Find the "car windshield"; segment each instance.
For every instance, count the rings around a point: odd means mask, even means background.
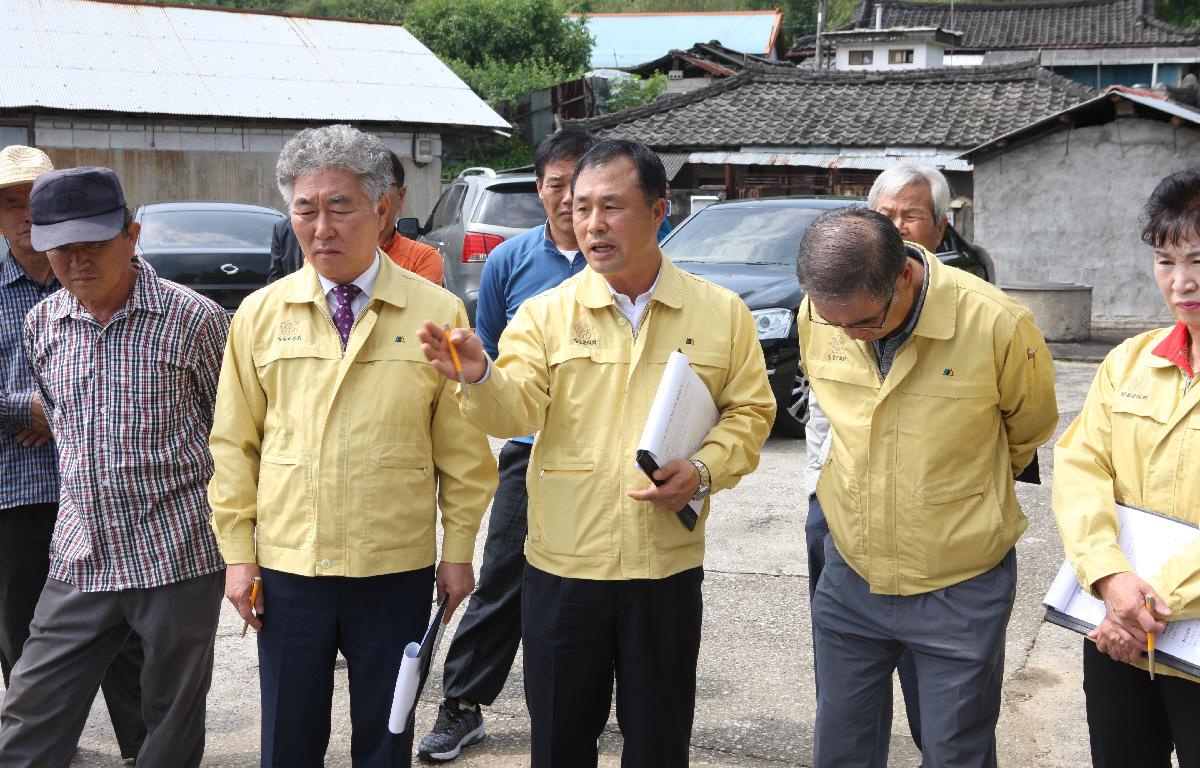
[[[663,245],[664,252],[675,262],[733,263],[794,265],[799,244],[805,231],[826,210],[772,205],[752,206],[717,206],[704,209],[677,229]]]
[[[484,190],[476,211],[475,222],[483,224],[494,225],[523,229],[528,229],[545,222],[546,214],[533,182],[518,184],[493,185]]]
[[[169,247],[224,247],[241,248],[270,247],[273,227],[279,217],[262,212],[230,210],[185,210],[147,211],[142,215],[139,242],[143,248]]]

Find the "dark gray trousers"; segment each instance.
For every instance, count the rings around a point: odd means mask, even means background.
[[[498,463],[499,483],[493,503],[477,588],[471,596],[446,656],[443,683],[444,696],[450,700],[464,699],[475,704],[492,705],[504,686],[521,640],[521,594],[525,568],[524,543],[527,533],[527,498],[526,476],[532,445],[509,440],[501,450]]]
[[[920,701],[923,765],[927,768],[994,768],[996,764],[995,729],[1000,709],[1005,635],[1015,596],[1016,578],[1015,548],[997,566],[973,578],[933,592],[910,596],[871,594],[867,583],[845,563],[829,535],[825,543],[825,563],[812,604],[815,639],[818,704],[814,750],[815,768],[873,768],[886,765],[886,754],[879,755],[880,708],[884,699],[891,697],[891,675],[903,651],[910,650],[916,666]]]
[[[215,637],[224,582],[222,571],[157,588],[85,593],[66,583],[49,578],[39,599],[24,652],[13,671],[11,684],[0,713],[0,768],[66,768],[71,761],[94,698],[106,671],[133,631],[141,638],[144,660],[141,678],[143,718],[148,732],[136,759],[140,768],[192,768],[200,764],[204,746],[206,696],[211,682]]]

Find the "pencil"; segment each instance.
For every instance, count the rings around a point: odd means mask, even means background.
[[[450,336],[450,326],[447,324],[443,324],[443,329],[446,333],[446,339],[450,354],[453,367],[455,371],[463,393],[464,397],[469,394],[468,385],[465,379],[461,363],[456,346]]]
[[[1155,677],[1155,636],[1154,632],[1147,632],[1147,647],[1149,676],[1152,681]],[[1146,604],[1146,608],[1150,613],[1153,619],[1155,607],[1155,599],[1151,596],[1145,598]]]
[[[253,611],[260,589],[262,581],[261,577],[254,577],[253,580],[250,598],[250,609]],[[245,638],[249,625],[249,620],[246,620],[244,624],[241,636]]]

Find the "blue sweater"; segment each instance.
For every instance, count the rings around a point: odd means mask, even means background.
[[[498,356],[498,342],[505,328],[523,301],[556,286],[568,278],[584,269],[587,260],[579,253],[570,264],[548,236],[545,224],[532,228],[500,244],[489,255],[482,272],[476,310],[476,330],[488,354],[495,360]],[[532,442],[532,438],[517,438],[522,442]]]

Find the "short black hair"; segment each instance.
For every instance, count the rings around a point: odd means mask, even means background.
[[[586,168],[605,166],[623,157],[629,159],[637,169],[639,187],[642,191],[648,204],[652,204],[657,200],[665,197],[667,180],[664,166],[658,155],[643,143],[622,139],[606,139],[600,141],[582,157],[575,170],[571,184],[572,192],[579,174]]]
[[[1143,241],[1155,249],[1168,245],[1177,245],[1181,239],[1191,235],[1200,235],[1200,165],[1191,168],[1170,174],[1161,180],[1151,194],[1144,208],[1143,217],[1145,223],[1141,236]]]
[[[536,176],[539,181],[543,180],[547,165],[564,160],[577,160],[581,158],[599,142],[598,138],[590,132],[574,128],[565,128],[545,137],[539,144],[536,150],[534,167]]]
[[[875,300],[886,300],[903,270],[906,259],[906,248],[897,229],[888,218],[863,206],[852,205],[825,213],[814,221],[805,234],[798,249],[796,270],[798,279],[805,294],[829,302],[844,303],[863,293]]]
[[[393,151],[388,151],[390,157],[393,176],[397,187],[405,187],[405,171],[399,156]]]

